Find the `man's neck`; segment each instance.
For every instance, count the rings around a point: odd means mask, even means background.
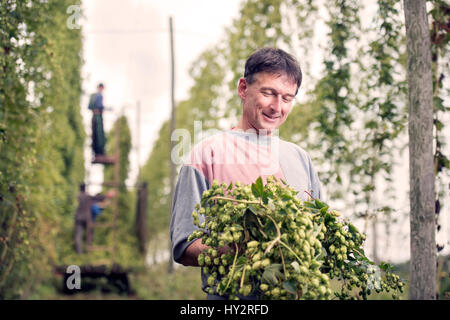
[[[272,130],[268,129],[258,129],[252,126],[241,118],[239,122],[236,126],[231,129],[233,131],[256,132],[257,135],[272,135]]]

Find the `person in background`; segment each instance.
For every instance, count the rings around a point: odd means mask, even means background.
[[[103,104],[103,97],[102,93],[104,89],[104,86],[101,82],[97,87],[97,93],[91,94],[89,102],[88,108],[93,111],[92,124],[92,147],[95,155],[105,155],[105,149],[106,139],[103,126],[103,117],[102,115],[105,108]]]
[[[116,195],[114,190],[109,191],[106,195],[99,194],[95,196],[92,196],[86,193],[86,186],[83,182],[80,185],[80,190],[78,196],[78,206],[75,215],[75,251],[79,254],[83,253],[83,243],[84,237],[87,247],[92,243],[93,235],[93,231],[92,224],[93,222],[91,212],[92,205],[97,202],[101,202],[108,198],[112,198]]]
[[[110,190],[106,195],[106,198],[102,201],[92,203],[91,210],[92,221],[95,221],[96,219],[109,204],[110,206],[110,198],[114,197],[114,190]],[[101,196],[101,194],[100,193],[95,196]]]
[[[101,204],[101,202],[96,203],[92,204],[91,208],[92,220],[93,221],[95,221],[98,215],[99,216],[101,214],[104,208]]]

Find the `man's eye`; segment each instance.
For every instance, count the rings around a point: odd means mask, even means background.
[[[293,97],[283,97],[283,101],[287,103],[287,102],[291,102],[293,99]]]

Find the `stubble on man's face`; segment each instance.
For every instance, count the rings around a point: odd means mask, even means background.
[[[243,114],[241,119],[243,130],[254,129],[259,133],[264,132],[270,134],[281,126],[286,120],[292,106],[292,101],[295,96],[297,89],[297,83],[292,80],[286,73],[270,73],[262,72],[255,75],[255,80],[252,84],[248,84],[244,78],[245,83],[239,83],[243,86],[240,90],[240,95],[243,101]]]

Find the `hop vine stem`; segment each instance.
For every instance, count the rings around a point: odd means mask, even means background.
[[[236,243],[234,243],[236,252],[235,251],[235,255],[232,268],[231,274],[229,278],[228,282],[224,290],[225,291],[227,290],[232,278],[233,277],[236,265],[237,258],[239,250],[238,251],[238,247]]]
[[[236,202],[240,203],[251,204],[260,204],[260,202],[258,201],[243,200],[231,198],[219,196],[216,196],[211,199],[216,200],[223,200]]]

